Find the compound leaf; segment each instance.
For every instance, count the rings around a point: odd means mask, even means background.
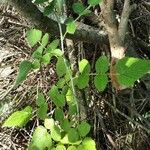
[[[78,129],[78,131],[81,137],[85,137],[90,131],[91,126],[86,122],[81,122],[81,124],[79,124]]]

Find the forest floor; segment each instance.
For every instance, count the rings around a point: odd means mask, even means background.
[[[0,5],[0,99],[2,98],[4,99],[0,102],[0,126],[3,122],[11,113],[28,105],[33,105],[34,107],[35,99],[36,87],[37,85],[47,90],[49,86],[55,82],[56,78],[54,68],[52,63],[45,69],[45,73],[46,77],[41,82],[40,76],[34,72],[30,74],[27,80],[18,88],[14,90],[9,91],[14,83],[17,73],[20,62],[25,59],[30,58],[32,53],[32,49],[28,45],[25,39],[25,32],[29,29],[28,22],[21,16],[17,12],[13,7],[6,5]],[[136,97],[133,99],[137,101],[134,104],[139,113],[135,118],[129,118],[126,114],[132,110],[128,104],[126,97],[118,97],[119,101],[121,98],[123,101],[118,103],[118,107],[120,107],[119,116],[110,109],[109,113],[102,121],[102,117],[100,114],[96,116],[91,115],[89,119],[93,124],[93,136],[96,140],[99,145],[101,145],[99,149],[105,150],[106,149],[112,149],[111,143],[115,142],[111,139],[114,139],[120,149],[127,150],[131,149],[136,150],[137,149],[150,150],[150,135],[140,128],[139,127],[137,122],[137,124],[132,123],[129,119],[134,120],[134,122],[140,121],[140,125],[144,126],[144,121],[140,118],[145,119],[146,112],[150,116],[150,93],[150,89],[146,92],[137,84],[134,90],[136,93]],[[9,129],[0,127],[0,150],[25,150],[31,139],[32,134],[34,129],[38,122],[35,115],[30,122],[24,128],[20,129],[13,128]],[[105,121],[107,131],[101,130],[101,126]],[[109,93],[103,97],[109,98]],[[147,80],[148,86],[150,83],[150,79]],[[3,97],[7,92],[7,95],[3,98]],[[97,112],[97,108],[95,108],[95,112]],[[107,105],[106,109],[109,107]],[[110,118],[110,120],[107,119]]]

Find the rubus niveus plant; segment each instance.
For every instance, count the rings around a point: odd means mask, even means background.
[[[63,0],[51,0],[49,3],[48,0],[35,0],[35,4],[42,4],[46,2],[46,5],[43,12],[45,16],[47,16],[52,13],[54,14],[58,21],[58,24],[60,28],[60,40],[58,39],[52,40],[50,43],[50,38],[48,33],[43,34],[40,30],[36,29],[32,29],[27,32],[26,37],[28,43],[32,48],[37,47],[33,53],[31,60],[25,60],[21,63],[19,68],[19,72],[16,79],[15,86],[16,87],[22,83],[26,78],[29,72],[40,68],[49,64],[51,59],[54,57],[57,59],[56,67],[56,71],[58,78],[57,83],[51,87],[47,95],[52,102],[55,106],[54,113],[51,115],[49,115],[48,111],[48,104],[46,99],[43,93],[38,89],[36,102],[37,110],[37,115],[39,119],[43,121],[43,124],[38,126],[35,130],[30,144],[28,150],[43,150],[47,149],[66,150],[92,150],[96,149],[95,141],[89,136],[89,134],[91,127],[86,121],[79,121],[78,116],[79,110],[78,105],[78,101],[76,95],[76,89],[81,90],[89,86],[89,82],[91,75],[94,76],[94,80],[92,81],[95,86],[95,90],[102,92],[106,89],[108,82],[111,82],[116,90],[119,90],[121,86],[125,88],[133,86],[135,81],[142,77],[145,74],[150,71],[150,61],[137,58],[129,57],[125,57],[119,60],[117,60],[113,67],[113,70],[110,69],[110,63],[109,59],[105,56],[101,56],[96,60],[95,67],[95,72],[91,72],[91,66],[89,60],[83,59],[79,62],[78,67],[79,67],[78,72],[74,75],[70,63],[66,58],[64,54],[63,40],[67,34],[74,34],[77,26],[76,21],[80,18],[90,13],[90,8],[93,7],[101,2],[101,0],[88,0],[89,7],[85,7],[81,2],[74,3],[73,10],[78,16],[75,20],[72,18],[67,18],[66,23],[66,32],[63,34],[61,30],[61,26],[60,21],[62,18]],[[31,106],[26,106],[23,110],[14,112],[8,119],[4,122],[3,127],[21,127],[25,126],[32,116],[32,110]],[[65,113],[67,110],[67,116]],[[64,109],[66,110],[64,113]]]

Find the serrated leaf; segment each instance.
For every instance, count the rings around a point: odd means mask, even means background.
[[[40,106],[46,102],[45,98],[43,94],[44,93],[38,93],[38,95],[36,101],[36,105],[39,106]]]
[[[98,74],[100,75],[96,75],[94,78],[94,84],[97,90],[102,91],[104,91],[108,83],[108,78],[107,74]]]
[[[44,125],[46,129],[50,129],[54,128],[54,124],[55,122],[53,118],[48,119],[47,117],[44,121]]]
[[[109,62],[107,57],[106,56],[103,56],[99,57],[99,58],[96,62],[95,69],[96,67],[96,72],[97,74],[102,73],[106,73],[108,71],[109,67]]]
[[[69,123],[68,119],[64,119],[61,124],[61,128],[66,132],[68,132],[70,130],[71,126],[70,121]]]
[[[75,128],[71,128],[68,133],[68,138],[69,142],[77,142],[79,139],[79,135],[76,129]]]
[[[65,96],[64,95],[59,93],[58,88],[57,86],[52,86],[52,87],[49,92],[48,95],[49,95],[51,99],[57,107],[61,107],[65,106]]]
[[[19,68],[19,72],[16,79],[15,86],[17,86],[23,82],[26,78],[29,72],[32,68],[32,63],[30,61],[26,60],[25,60],[21,62]]]
[[[89,60],[83,59],[79,62],[79,72],[83,74],[84,73],[89,74],[90,70],[90,65],[88,61]]]
[[[75,22],[74,21],[70,21],[72,22],[67,23],[66,32],[70,34],[74,34],[76,30],[77,27]]]
[[[32,68],[35,69],[39,69],[40,68],[40,64],[39,60],[35,59],[32,63]]]
[[[50,54],[51,51],[56,49],[59,45],[59,39],[56,39],[52,41],[47,47],[46,52],[49,52]]]
[[[52,129],[51,127],[51,136],[54,141],[60,141],[61,139],[61,134],[60,130],[58,126],[54,125]]]
[[[85,74],[80,74],[77,80],[77,85],[79,89],[83,89],[87,87],[89,82],[89,75]]]
[[[42,36],[42,31],[36,29],[32,29],[28,31],[26,35],[27,35],[27,39],[26,37],[27,41],[31,47],[32,47],[40,41]]]
[[[63,145],[58,145],[56,148],[56,150],[66,150],[66,147]]]
[[[48,65],[50,62],[51,58],[51,54],[47,53],[46,54],[42,56],[42,62],[46,65]]]
[[[56,65],[56,72],[59,78],[60,77],[61,77],[65,75],[67,71],[66,66],[64,61],[65,61],[63,57],[58,57]]]
[[[72,7],[73,7],[73,11],[79,15],[81,15],[85,9],[85,7],[82,3],[78,2],[76,3],[74,3]]]
[[[55,120],[60,121],[60,122],[63,121],[64,117],[64,113],[62,109],[58,108],[56,108],[55,111]]]
[[[31,150],[43,150],[47,149],[50,150],[52,145],[52,140],[50,135],[47,131],[43,126],[38,126],[35,130],[33,134],[32,140],[30,144],[28,149]]]
[[[76,150],[78,149],[74,146],[70,146],[66,149],[69,150]]]
[[[61,57],[64,53],[59,49],[54,49],[56,50],[52,50],[51,53],[53,55],[57,57]]]
[[[39,106],[37,114],[40,119],[43,120],[47,117],[48,104],[46,102],[44,103]]]
[[[77,112],[77,105],[75,104],[69,104],[69,115],[75,115]]]
[[[103,1],[101,0],[88,0],[88,4],[92,6],[95,6],[101,3]]]
[[[117,76],[116,74],[119,83],[122,85],[127,86],[133,86],[135,81],[142,77],[145,74],[150,71],[150,60],[144,60],[137,58],[130,57],[126,57],[124,58],[120,60],[119,59],[117,63],[116,64],[116,68]]]
[[[32,57],[32,58],[40,60],[42,58],[43,48],[45,47],[42,46],[40,46],[33,52]]]
[[[44,48],[48,43],[49,41],[49,35],[50,34],[46,33],[45,34],[42,38],[42,42],[41,43]]]
[[[7,120],[6,118],[6,120],[2,126],[3,127],[22,127],[26,125],[26,124],[32,116],[32,107],[28,106],[26,107],[22,110],[21,111],[17,111],[11,114],[8,118]]]
[[[79,124],[78,129],[78,131],[81,137],[85,137],[90,131],[91,126],[86,122],[81,122],[81,124]]]
[[[82,144],[83,148],[82,146],[83,150],[96,150],[96,146],[95,142],[92,138],[88,137],[86,137],[82,142]]]

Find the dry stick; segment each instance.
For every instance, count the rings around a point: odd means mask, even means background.
[[[104,99],[103,99],[106,104],[114,110],[114,112],[118,113],[125,118],[130,121],[144,130],[149,134],[150,133],[150,129],[149,129],[145,127],[141,124],[131,118],[119,110],[113,106],[112,105],[112,104],[107,101]],[[98,96],[100,98],[98,94],[97,93],[93,91],[97,97]]]
[[[119,32],[119,37],[120,37],[122,42],[124,43],[124,41],[127,29],[129,18],[130,15],[133,10],[136,9],[137,5],[136,4],[130,5],[130,0],[125,0],[123,10],[121,15],[121,19],[119,25],[118,34]]]

